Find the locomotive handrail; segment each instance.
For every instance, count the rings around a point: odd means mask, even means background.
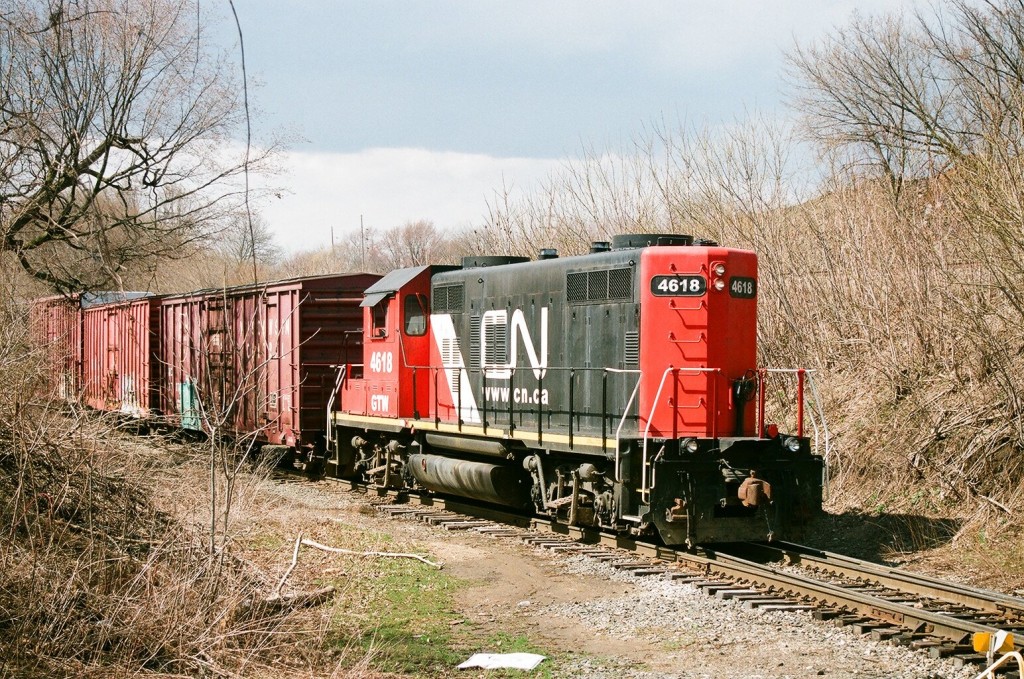
[[[625,423],[626,418],[639,390],[641,379],[638,379],[624,410],[615,434],[615,480],[621,483],[620,462],[620,456],[621,450],[620,439],[621,431]],[[611,371],[625,373],[634,373],[642,376],[642,371],[638,370],[624,370],[608,369]]]
[[[659,403],[661,394],[669,374],[677,371],[695,373],[712,373],[721,374],[721,368],[705,368],[683,367],[677,368],[670,365],[663,373],[659,386],[652,403],[651,409],[648,415],[643,437],[641,475],[641,498],[643,502],[649,503],[649,497],[650,489],[647,482],[647,471],[648,465],[647,454],[649,435],[654,413]],[[711,415],[717,427],[717,411]]]
[[[802,438],[804,423],[804,394],[805,378],[809,371],[803,368],[762,368],[758,371],[763,375],[772,374],[797,374],[797,436]],[[761,437],[764,437],[764,425],[763,418],[765,395],[763,388],[759,397],[759,411],[762,416],[759,432]]]
[[[441,424],[441,407],[451,407],[456,413],[458,426],[462,424],[463,407],[461,389],[452,394],[452,404],[442,404],[438,384],[440,371],[452,370],[460,374],[458,380],[461,384],[461,374],[464,370],[469,379],[479,374],[481,381],[481,428],[486,434],[489,424],[487,416],[488,411],[498,413],[497,409],[491,410],[487,387],[482,383],[484,379],[501,377],[512,383],[519,369],[538,370],[532,367],[499,365],[485,365],[479,368],[473,368],[463,365],[432,365],[406,365],[412,372],[412,378],[415,386],[418,371],[427,370],[432,375],[434,386],[434,420],[436,426]],[[566,426],[571,450],[575,433],[574,422],[577,415],[574,406],[574,380],[577,373],[602,373],[606,378],[608,374],[623,375],[642,375],[641,370],[606,367],[546,366],[541,370],[568,373],[570,400]],[[616,449],[618,454],[620,435],[637,395],[640,383],[638,379],[620,417],[616,432]],[[538,402],[528,411],[537,415],[537,430],[535,434],[539,443],[543,441],[545,429],[542,421],[545,410],[543,402]],[[601,446],[606,449],[608,444],[607,423],[612,416],[603,403],[600,415],[602,424]],[[508,398],[508,430],[515,429],[516,400]],[[538,390],[543,389],[544,377],[538,379]],[[413,419],[422,419],[422,414],[414,412]],[[602,388],[602,400],[604,401],[607,383]]]
[[[326,434],[325,439],[328,450],[332,441],[332,415],[334,402],[345,378],[347,371],[347,364],[341,365],[333,365],[329,367],[337,368],[337,376],[335,380],[334,388],[331,393],[326,406]]]
[[[806,376],[814,371],[809,369],[799,368],[759,368],[759,372],[763,383],[764,377],[769,374],[796,374],[798,379],[797,390],[797,436],[803,437],[804,401],[804,389]],[[764,413],[766,394],[762,387],[759,396],[759,414],[761,420],[759,424],[759,436],[763,438],[765,433]]]
[[[815,449],[817,450],[819,438],[823,438],[824,446],[823,484],[826,498],[829,496],[830,488],[831,440],[823,405],[816,383],[813,378],[814,370],[808,372],[809,383],[814,403],[814,409],[812,413],[811,421],[815,431]],[[822,437],[819,436],[818,423],[820,419]],[[816,410],[817,419],[813,416]]]

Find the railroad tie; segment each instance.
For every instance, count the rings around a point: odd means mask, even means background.
[[[875,619],[854,615],[840,615],[833,618],[833,624],[837,627],[843,627],[855,624],[873,622]]]
[[[692,580],[684,580],[684,583],[690,585],[708,595],[713,596],[719,590],[739,587],[736,583],[728,581],[716,580],[708,580],[706,576]]]
[[[880,642],[888,641],[898,636],[903,631],[899,628],[893,627],[883,627],[871,630],[870,637],[873,641]]]
[[[887,628],[891,628],[891,625],[887,623],[876,621],[870,622],[856,623],[852,625],[853,632],[859,635],[868,634],[877,629]]]
[[[745,596],[763,596],[763,593],[747,588],[722,588],[714,592],[716,598],[723,600],[728,600]]]
[[[519,535],[519,533],[504,526],[497,524],[492,524],[488,526],[482,526],[475,529],[477,532],[494,537],[515,537]]]
[[[685,584],[691,584],[705,581],[707,576],[703,576],[679,572],[666,574],[667,579]]]
[[[420,508],[407,505],[379,505],[377,508],[378,511],[385,513],[392,517],[405,515],[423,511]]]
[[[952,659],[954,666],[960,668],[970,665],[980,666],[984,667],[987,663],[987,657],[983,654],[974,653],[972,647],[971,652],[961,655],[955,655]],[[1000,675],[1000,679],[1020,679],[1019,676],[1013,677],[1019,673],[1012,672],[1005,675]]]
[[[532,545],[538,545],[542,543],[549,543],[553,542],[552,538],[547,536],[526,535],[522,537],[522,542]]]
[[[441,524],[443,528],[450,531],[465,530],[482,527],[489,525],[493,525],[492,522],[479,520],[468,520],[464,521],[459,521],[445,522]]]
[[[750,609],[756,609],[762,611],[806,611],[813,610],[814,606],[809,604],[785,603],[764,603],[753,600],[744,602],[743,607]]]

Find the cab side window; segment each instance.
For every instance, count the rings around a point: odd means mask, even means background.
[[[371,336],[375,338],[381,338],[386,337],[387,333],[386,326],[388,309],[390,298],[385,298],[372,307],[372,317]]]
[[[410,336],[421,336],[425,334],[427,328],[425,304],[425,298],[421,295],[414,295],[410,294],[405,297],[404,304],[404,329],[406,334]]]

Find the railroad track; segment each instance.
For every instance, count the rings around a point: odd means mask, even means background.
[[[639,577],[654,576],[688,583],[712,596],[762,610],[806,611],[816,619],[840,626],[850,626],[856,634],[868,634],[874,640],[908,646],[934,657],[951,657],[957,665],[984,665],[987,657],[974,651],[970,641],[976,632],[1013,631],[1016,651],[1024,648],[1024,600],[804,546],[787,543],[745,543],[686,551],[539,518],[531,518],[460,500],[373,489],[347,483],[353,489],[379,495],[375,503],[379,511],[394,517],[417,520],[448,530],[474,531],[498,537],[521,540],[538,548],[595,559]],[[998,675],[1007,679],[1021,679],[1015,671]]]

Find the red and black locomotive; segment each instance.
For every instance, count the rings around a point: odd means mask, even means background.
[[[557,516],[572,524],[659,534],[668,545],[764,539],[791,534],[821,506],[823,464],[801,432],[783,437],[764,420],[764,372],[756,369],[757,255],[682,236],[646,235],[617,236],[611,243],[597,243],[590,255],[561,258],[546,250],[538,261],[497,257],[466,258],[462,267],[417,267],[392,272],[366,290],[364,301],[363,365],[344,365],[339,374],[338,405],[332,415],[328,464],[333,474],[361,474],[384,486],[408,485]]]

